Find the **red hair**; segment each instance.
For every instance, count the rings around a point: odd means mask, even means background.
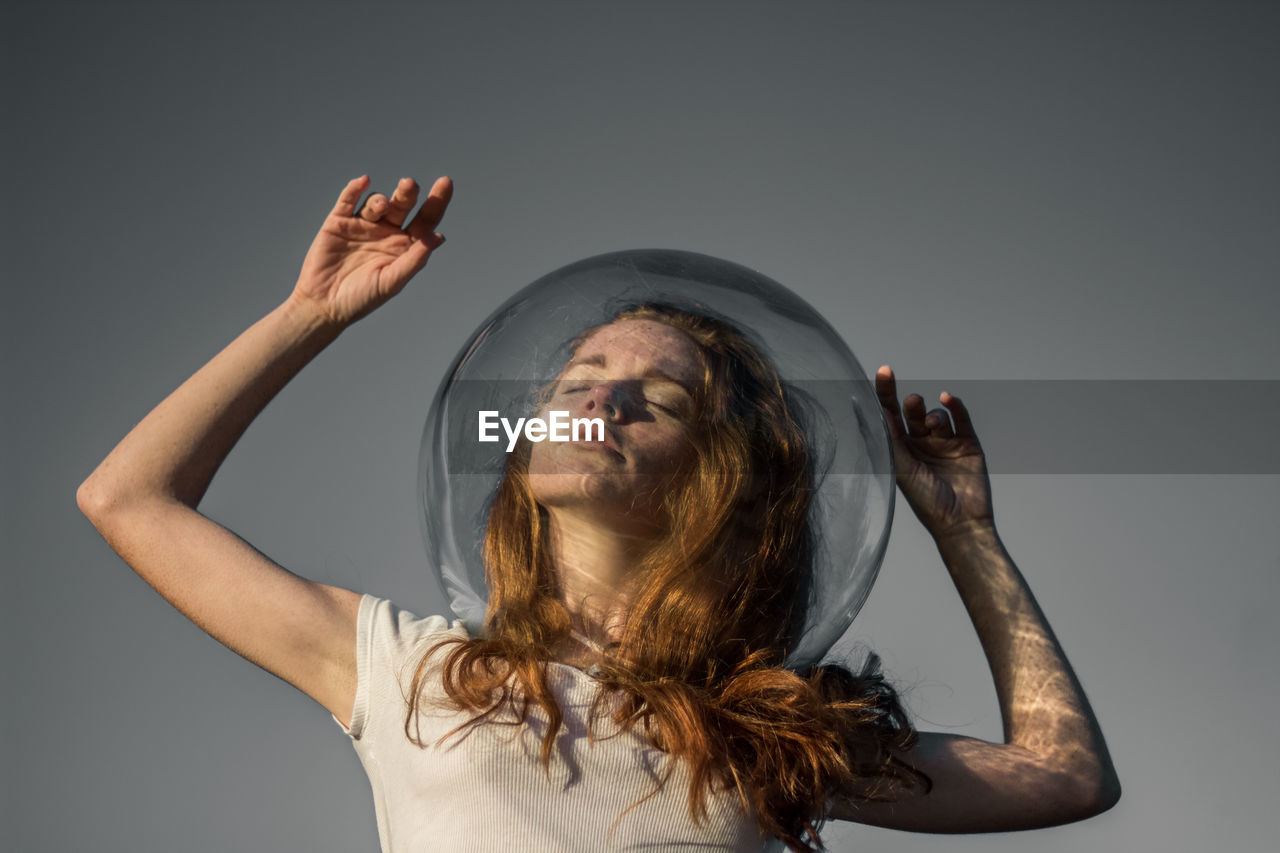
[[[810,513],[815,487],[814,457],[793,396],[762,351],[739,330],[722,320],[656,302],[618,312],[612,322],[651,319],[677,329],[696,343],[705,372],[696,400],[696,463],[681,487],[664,496],[668,534],[645,561],[619,642],[597,676],[601,689],[590,716],[594,723],[607,696],[621,696],[611,715],[622,728],[638,727],[656,747],[690,767],[689,811],[695,822],[706,816],[706,796],[712,788],[733,789],[765,835],[777,836],[796,851],[821,848],[817,828],[833,795],[886,800],[897,783],[928,786],[928,780],[894,755],[913,746],[916,738],[894,690],[880,674],[878,657],[870,655],[859,674],[831,664],[796,673],[781,666],[804,626],[816,547]],[[522,724],[534,705],[548,718],[540,758],[547,766],[564,717],[546,680],[546,664],[570,632],[570,615],[559,596],[557,576],[547,550],[547,513],[535,500],[528,482],[529,443],[523,440],[508,458],[507,470],[491,505],[484,552],[489,595],[484,637],[450,640],[442,671],[443,691],[459,707],[474,713],[469,725],[492,719],[508,707]],[[404,731],[418,744],[410,729],[428,673],[425,656],[414,673]],[[600,326],[575,339],[573,351]]]

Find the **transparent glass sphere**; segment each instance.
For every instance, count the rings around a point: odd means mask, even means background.
[[[819,542],[803,632],[785,662],[796,670],[819,662],[848,628],[869,593],[885,552],[895,497],[890,441],[873,384],[841,337],[812,307],[779,283],[740,265],[700,254],[671,250],[635,250],[598,255],[553,271],[516,293],[476,330],[455,359],[431,403],[423,433],[419,473],[419,506],[428,556],[455,613],[475,636],[482,632],[487,602],[483,548],[489,509],[507,464],[508,440],[502,427],[494,427],[498,441],[480,442],[479,412],[496,412],[510,420],[537,415],[545,388],[562,372],[579,334],[608,322],[626,307],[655,302],[724,320],[746,335],[770,360],[790,392],[804,402],[804,427],[816,456],[816,491],[809,515]]]

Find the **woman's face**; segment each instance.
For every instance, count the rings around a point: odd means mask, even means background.
[[[703,367],[696,344],[680,331],[658,321],[635,319],[615,322],[598,330],[585,340],[557,379],[553,395],[539,416],[551,411],[568,411],[570,418],[599,418],[605,426],[602,442],[598,430],[582,431],[590,436],[569,442],[541,441],[532,445],[528,476],[537,502],[548,508],[575,511],[621,530],[652,532],[665,526],[660,516],[661,498],[677,485],[695,457],[692,442],[695,401],[692,393],[703,381]]]

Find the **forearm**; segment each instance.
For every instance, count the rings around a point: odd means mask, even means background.
[[[134,501],[160,497],[175,499],[194,508],[202,498],[219,466],[256,416],[296,373],[338,336],[341,330],[288,300],[245,331],[164,400],[133,428],[81,486],[79,501],[86,511],[102,512]]]
[[[1003,719],[1006,743],[1026,749],[1051,766],[1107,791],[1116,786],[1115,775],[1101,731],[1080,684],[1040,608],[992,525],[978,525],[967,534],[937,541],[938,548],[973,623],[992,672]]]

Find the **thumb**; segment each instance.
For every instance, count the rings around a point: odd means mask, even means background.
[[[387,273],[401,286],[420,271],[426,264],[434,250],[444,243],[445,239],[442,234],[436,233],[423,240],[415,240],[407,250],[387,266]]]

